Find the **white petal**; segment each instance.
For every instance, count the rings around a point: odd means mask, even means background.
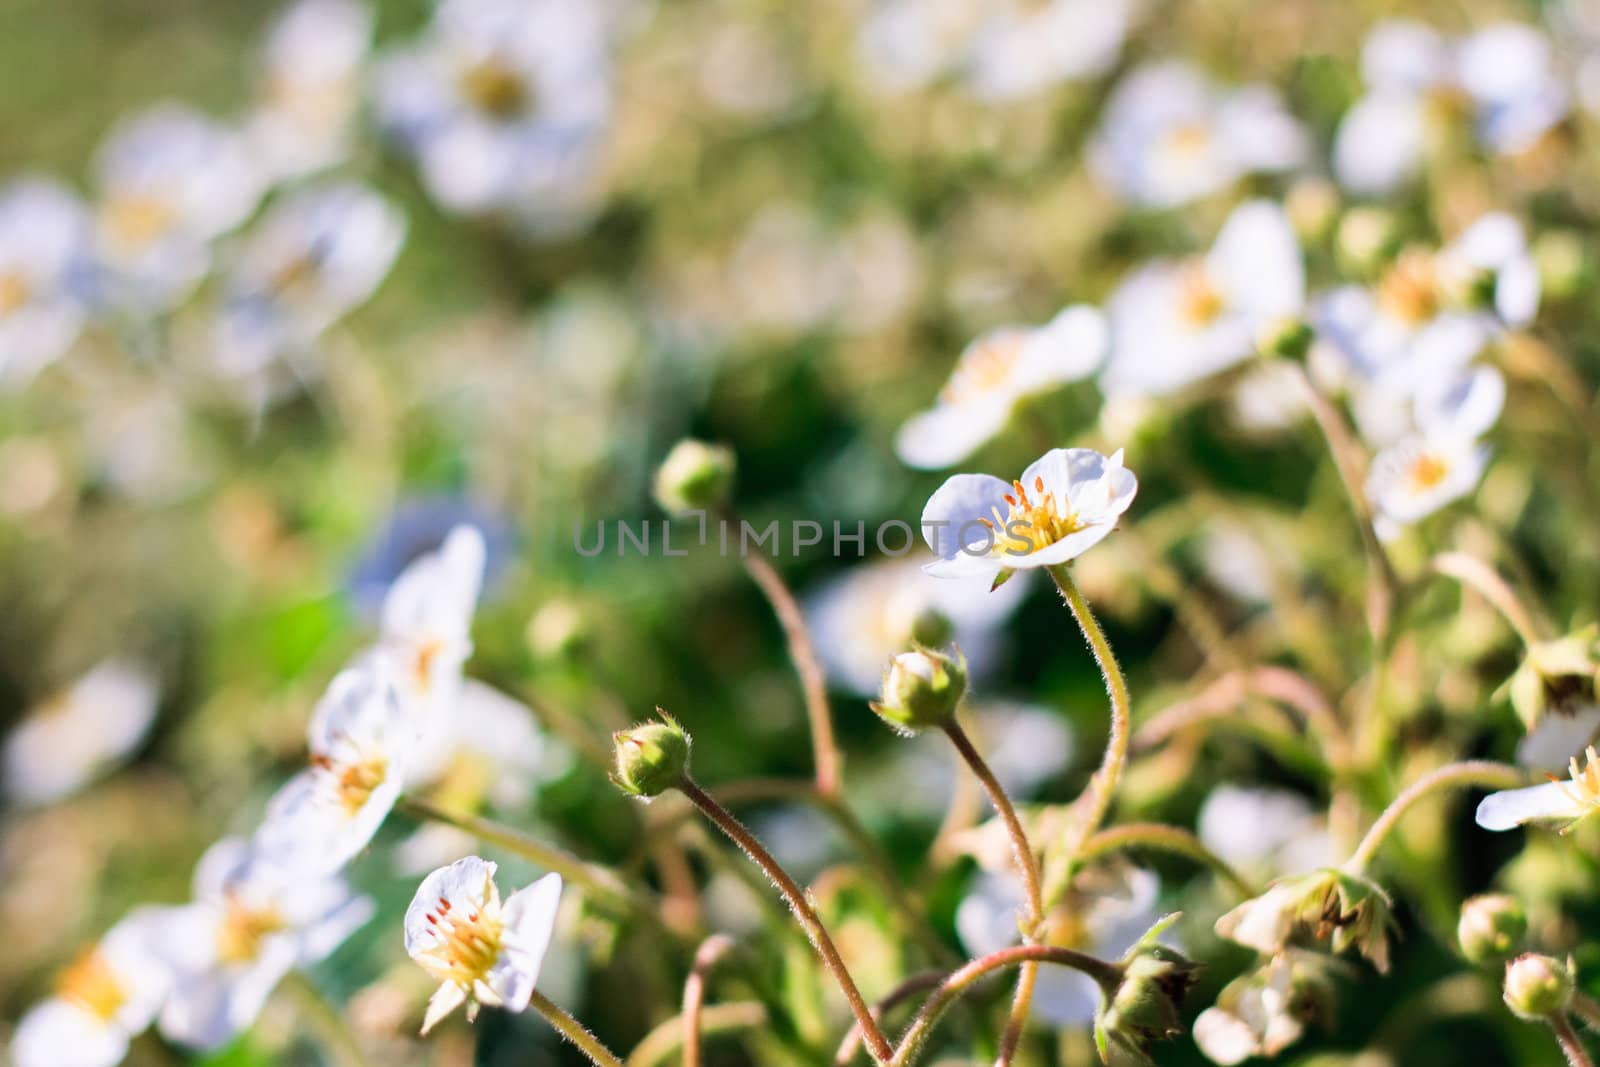
[[[1271,318],[1299,313],[1304,302],[1304,269],[1298,239],[1283,209],[1271,201],[1253,200],[1235,209],[1221,230],[1206,261],[1206,272],[1223,294],[1230,308],[1247,313],[1255,326],[1263,325]]]
[[[1416,96],[1407,91],[1375,90],[1357,102],[1341,120],[1333,147],[1333,168],[1341,184],[1355,194],[1378,197],[1391,192],[1416,174],[1425,144],[1425,120],[1423,106]]]
[[[1007,397],[962,404],[941,404],[927,411],[914,415],[905,422],[896,435],[895,448],[897,456],[910,467],[931,470],[945,468],[964,459],[989,440],[1003,428],[1011,413],[1013,400]]]
[[[1516,758],[1519,765],[1547,772],[1564,772],[1572,758],[1582,756],[1586,747],[1594,743],[1600,732],[1600,707],[1587,706],[1570,713],[1553,710],[1548,712],[1518,744]]]
[[[996,522],[995,513],[1004,518],[1010,508],[1004,498],[1014,487],[999,479],[988,475],[960,474],[951,477],[931,496],[922,513],[921,528],[923,536],[936,555],[946,561],[970,559],[978,553],[968,550],[993,542],[993,532],[980,521]]]
[[[112,1067],[122,1061],[128,1050],[129,1036],[121,1027],[107,1022],[63,999],[50,998],[31,1008],[21,1019],[12,1038],[10,1050],[12,1063],[17,1067]]]
[[[1589,809],[1576,802],[1570,792],[1571,786],[1558,782],[1550,782],[1529,787],[1493,793],[1483,798],[1476,811],[1476,821],[1481,828],[1493,831],[1505,831],[1532,821],[1574,819],[1587,814]]]
[[[1258,1054],[1261,1050],[1259,1035],[1247,1024],[1235,1015],[1213,1006],[1201,1012],[1193,1025],[1193,1039],[1204,1055],[1213,1062],[1224,1067],[1232,1067]]]
[[[421,1035],[426,1036],[430,1030],[462,1004],[467,999],[467,992],[459,985],[453,982],[448,982],[441,985],[429,1000],[427,1010],[421,1030]]]
[[[408,953],[414,957],[436,946],[441,939],[428,917],[434,915],[441,902],[448,902],[451,911],[480,912],[498,900],[498,891],[492,882],[497,866],[476,856],[469,856],[429,874],[420,885],[407,911],[404,922],[405,943]]]

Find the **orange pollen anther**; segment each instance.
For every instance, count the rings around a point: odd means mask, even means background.
[[[20,272],[0,272],[0,315],[8,314],[20,308],[28,302],[30,295],[30,285]]]
[[[217,956],[224,963],[244,963],[254,960],[258,955],[265,938],[286,928],[286,923],[274,906],[254,907],[245,904],[231,894],[227,899],[223,916],[217,935]]]
[[[58,983],[58,995],[101,1020],[110,1021],[128,1000],[128,995],[99,948],[91,948],[63,972]]]
[[[485,910],[452,915],[452,907],[449,901],[441,898],[433,910],[427,913],[426,920],[441,940],[418,959],[433,977],[442,982],[453,982],[467,988],[485,977],[500,955],[503,927],[498,915],[498,906],[493,900]]]
[[[1022,330],[1003,330],[981,340],[963,354],[945,387],[941,390],[940,397],[943,402],[956,404],[981,398],[1002,389],[1011,378],[1027,340],[1027,332]]]
[[[1434,488],[1444,481],[1449,472],[1449,465],[1435,454],[1429,452],[1425,452],[1415,458],[1409,469],[1408,475],[1413,491],[1420,493]]]
[[[1002,497],[1009,508],[1003,516],[997,507],[992,512],[992,517],[978,520],[996,534],[992,555],[1021,556],[1040,550],[1083,528],[1065,499],[1057,502],[1054,492],[1046,489],[1042,476],[1035,476],[1032,496],[1020,480],[1013,482],[1014,493]]]
[[[1419,325],[1432,319],[1439,311],[1440,299],[1435,265],[1431,256],[1423,250],[1413,248],[1402,253],[1384,274],[1377,286],[1377,301],[1385,313],[1408,325]]]

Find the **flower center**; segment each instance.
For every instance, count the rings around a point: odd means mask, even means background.
[[[1575,756],[1569,762],[1570,780],[1562,781],[1549,776],[1562,787],[1564,793],[1580,807],[1591,809],[1600,808],[1600,757],[1592,745],[1585,749],[1585,763],[1581,766]]]
[[[343,764],[337,763],[325,755],[314,755],[311,761],[314,766],[325,773],[325,781],[332,782],[332,790],[338,802],[346,813],[353,816],[365,805],[373,792],[386,781],[388,770],[388,761],[380,756]]]
[[[460,91],[467,101],[477,108],[499,119],[511,119],[527,113],[531,108],[533,95],[530,87],[519,72],[495,58],[487,58],[468,65],[459,76]]]
[[[237,964],[250,962],[258,956],[263,942],[267,937],[284,929],[287,925],[276,908],[271,906],[253,907],[241,902],[236,896],[228,895],[224,912],[217,934],[217,957],[224,963]]]
[[[1210,125],[1203,120],[1194,120],[1176,125],[1169,130],[1165,137],[1166,147],[1175,155],[1183,159],[1190,160],[1197,158],[1207,151],[1212,141],[1212,131]]]
[[[995,533],[995,541],[991,555],[1022,556],[1044,548],[1083,528],[1083,524],[1069,509],[1069,503],[1064,499],[1058,503],[1053,492],[1046,489],[1041,475],[1035,477],[1032,497],[1020,481],[1013,481],[1014,492],[1003,497],[1009,509],[1003,517],[997,507],[992,512],[993,519],[978,519]]]
[[[953,372],[950,380],[941,392],[941,400],[947,403],[956,404],[977,400],[1002,389],[1011,378],[1027,338],[1026,332],[1018,330],[1005,330],[981,340],[963,355]]]
[[[176,213],[169,202],[159,197],[135,194],[111,197],[102,209],[102,221],[109,236],[117,244],[125,248],[143,248],[169,230],[176,220]]]
[[[420,691],[427,692],[431,690],[434,665],[445,648],[445,640],[435,637],[424,640],[417,646],[413,661],[413,670],[416,684]]]
[[[0,272],[0,316],[6,315],[24,306],[30,298],[30,286],[27,279],[18,271]]]
[[[1202,262],[1195,262],[1185,267],[1180,281],[1179,304],[1180,317],[1189,328],[1200,329],[1209,326],[1220,317],[1225,307],[1224,297],[1212,281]]]
[[[1416,457],[1412,462],[1408,472],[1409,481],[1414,492],[1420,493],[1435,488],[1444,481],[1449,472],[1449,465],[1441,458],[1431,452],[1424,452]]]
[[[1404,323],[1414,326],[1427,322],[1437,314],[1440,304],[1435,265],[1431,256],[1419,249],[1411,249],[1401,254],[1384,274],[1377,287],[1378,302],[1384,312]]]
[[[58,986],[58,995],[101,1020],[110,1021],[128,1000],[127,993],[111,968],[103,953],[96,947],[85,953],[62,974]]]
[[[498,914],[497,902],[492,898],[482,910],[456,909],[448,899],[441,897],[425,918],[440,940],[418,958],[423,967],[438,980],[469,987],[485,977],[500,955],[503,926]]]

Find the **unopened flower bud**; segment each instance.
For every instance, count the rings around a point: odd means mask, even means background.
[[[1314,339],[1314,331],[1304,320],[1294,316],[1284,316],[1267,322],[1259,332],[1256,341],[1258,349],[1263,355],[1297,361],[1304,361]]]
[[[930,606],[917,613],[912,620],[910,628],[911,641],[916,645],[926,647],[941,647],[949,643],[954,637],[954,625],[947,615],[937,609]]]
[[[545,660],[563,659],[577,655],[583,651],[592,636],[592,628],[582,608],[577,602],[567,599],[551,599],[543,604],[529,620],[525,633],[528,646],[535,656]]]
[[[1504,985],[1504,999],[1509,1008],[1520,1017],[1531,1020],[1542,1020],[1566,1011],[1574,996],[1575,983],[1570,966],[1548,956],[1529,953],[1518,957],[1507,964]]]
[[[1308,177],[1297,180],[1286,194],[1285,208],[1294,230],[1303,242],[1314,243],[1322,241],[1329,233],[1337,216],[1340,200],[1338,189],[1330,180],[1318,177]]]
[[[664,510],[673,515],[716,510],[726,503],[731,492],[736,466],[735,457],[731,449],[692,439],[685,439],[674,446],[658,469],[654,484],[655,499]]]
[[[1372,207],[1357,207],[1347,211],[1340,221],[1336,239],[1337,252],[1344,267],[1356,273],[1371,273],[1398,248],[1399,240],[1398,228],[1392,215],[1383,209]]]
[[[1485,965],[1506,961],[1515,953],[1527,929],[1527,917],[1520,903],[1512,897],[1500,893],[1472,897],[1462,905],[1457,931],[1458,940],[1464,956],[1474,964]]]
[[[1151,943],[1142,946],[1123,963],[1122,978],[1114,989],[1107,988],[1104,1004],[1095,1025],[1096,1040],[1104,1060],[1108,1061],[1109,1047],[1113,1046],[1135,1059],[1149,1055],[1147,1049],[1153,1042],[1168,1038],[1182,1031],[1182,1004],[1196,978],[1197,966],[1178,953],[1160,944]]]
[[[966,671],[964,658],[950,656],[934,650],[920,648],[893,656],[884,679],[880,701],[873,704],[873,709],[892,726],[910,732],[943,726],[953,721],[966,687]]]
[[[647,799],[655,797],[680,783],[687,772],[690,758],[691,739],[674,718],[661,711],[661,721],[644,723],[613,735],[615,754],[614,782],[627,794]]]
[[[1533,253],[1539,272],[1542,293],[1554,301],[1566,300],[1578,294],[1587,283],[1590,271],[1589,262],[1583,239],[1572,230],[1553,230],[1540,235],[1534,242]]]

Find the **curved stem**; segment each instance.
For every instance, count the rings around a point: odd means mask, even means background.
[[[396,807],[417,820],[438,822],[463,831],[485,843],[496,845],[529,860],[546,870],[561,874],[563,878],[646,918],[658,922],[660,909],[655,902],[636,893],[609,871],[504,825],[470,814],[447,811],[425,800],[403,796]]]
[[[1363,871],[1385,839],[1412,806],[1432,791],[1443,788],[1472,786],[1491,789],[1512,788],[1522,784],[1525,776],[1515,767],[1489,761],[1466,761],[1437,768],[1411,784],[1396,797],[1373,824],[1343,867],[1347,872],[1358,874]]]
[[[704,1035],[712,1036],[759,1028],[769,1020],[765,1006],[758,1001],[739,1001],[706,1006],[701,1014],[701,1029]],[[680,1047],[685,1033],[685,1020],[680,1016],[665,1021],[649,1032],[634,1049],[625,1062],[625,1067],[659,1067],[667,1062]]]
[[[702,1061],[700,1037],[702,1011],[704,1004],[707,980],[712,969],[734,946],[732,939],[725,934],[716,934],[706,939],[696,951],[690,973],[684,984],[682,1012],[683,1036],[683,1067],[700,1067]]]
[[[783,897],[846,998],[874,1057],[880,1063],[887,1062],[894,1051],[876,1022],[826,928],[811,906],[804,892],[747,828],[685,774],[677,787],[764,872]]]
[[[874,1017],[881,1022],[884,1015],[898,1005],[921,991],[937,987],[946,977],[946,972],[925,972],[908,978],[881,999],[872,1009]],[[846,1067],[854,1057],[861,1044],[861,1031],[859,1025],[853,1025],[841,1043],[834,1057],[834,1067]]]
[[[746,554],[741,555],[745,568],[771,605],[785,634],[790,657],[801,682],[812,738],[817,790],[825,796],[837,795],[840,783],[840,755],[833,729],[824,673],[816,653],[801,609],[780,575],[767,558],[759,554]]]
[[[1110,703],[1110,730],[1103,760],[1078,803],[1089,807],[1079,832],[1085,837],[1095,832],[1104,820],[1121,777],[1127,759],[1130,732],[1131,702],[1126,683],[1113,651],[1091,609],[1074,582],[1069,565],[1063,564],[1048,568],[1090,647],[1101,670]]]
[[[1009,835],[1023,888],[1027,910],[1024,930],[1025,940],[1032,941],[1038,939],[1044,916],[1043,900],[1038,860],[1012,802],[1001,784],[958,722],[953,720],[942,728],[977,779],[1001,818]],[[1036,977],[1037,963],[1027,962],[1022,965],[1010,1015],[996,1058],[996,1067],[1005,1067],[1012,1059],[1030,1008]]]
[[[1593,1061],[1565,1014],[1558,1014],[1550,1017],[1548,1021],[1556,1039],[1570,1067],[1596,1067]]]
[[[1242,899],[1251,899],[1259,892],[1223,860],[1206,847],[1196,835],[1182,828],[1153,823],[1136,823],[1121,825],[1096,833],[1083,842],[1078,851],[1078,859],[1087,860],[1122,849],[1147,848],[1189,858],[1211,869]]]
[[[1431,562],[1431,568],[1438,573],[1455,579],[1472,588],[1497,609],[1527,647],[1531,648],[1540,641],[1538,624],[1503,576],[1485,562],[1465,553],[1452,551],[1439,554]]]
[[[546,1019],[555,1030],[576,1047],[597,1067],[624,1067],[624,1063],[571,1015],[536,989],[532,993],[529,1006]]]
[[[1088,975],[1104,986],[1113,985],[1122,978],[1119,966],[1070,949],[1044,945],[1022,945],[1009,948],[972,961],[947,977],[923,1006],[903,1036],[889,1063],[891,1067],[909,1067],[941,1017],[954,1001],[987,975],[1002,968],[1030,963],[1048,963],[1070,967]]]

